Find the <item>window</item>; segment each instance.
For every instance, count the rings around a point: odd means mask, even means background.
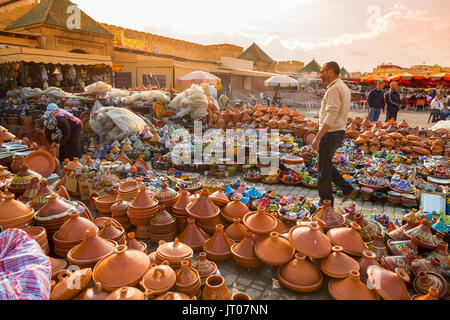
[[[144,73],[143,78],[143,85],[146,87],[150,85],[150,86],[164,88],[166,87],[166,75],[145,75]]]
[[[115,87],[118,88],[131,88],[132,86],[132,73],[130,72],[115,72]]]
[[[159,46],[154,46],[154,52],[155,54],[159,54],[160,53],[160,49]]]

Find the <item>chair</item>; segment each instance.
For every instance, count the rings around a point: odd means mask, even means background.
[[[416,103],[416,111],[420,110],[419,109],[419,108],[423,108],[421,110],[425,111],[425,108],[426,100],[422,98],[423,99],[418,99]]]
[[[432,111],[431,109],[430,115],[428,121],[429,124],[431,119],[432,123],[435,123],[440,121],[440,110],[433,109]]]

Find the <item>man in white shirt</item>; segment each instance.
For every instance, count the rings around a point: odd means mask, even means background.
[[[434,99],[432,100],[430,108],[432,110],[439,110],[441,122],[443,120],[446,120],[448,113],[448,112],[445,107],[444,100],[443,102],[443,97],[442,93],[438,93]]]

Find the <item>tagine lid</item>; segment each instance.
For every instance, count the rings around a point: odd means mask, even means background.
[[[273,231],[277,226],[277,220],[271,215],[267,214],[264,207],[258,207],[257,212],[250,212],[245,215],[243,219],[243,224],[251,231],[257,234],[267,234]]]
[[[206,220],[211,219],[215,217],[220,214],[220,208],[216,205],[213,202],[209,197],[209,193],[207,189],[203,189],[200,194],[200,197],[187,205],[186,210],[189,215],[194,218],[200,220]]]
[[[309,291],[313,291],[321,286],[323,282],[323,276],[321,272],[317,268],[317,267],[306,259],[306,256],[296,252],[294,259],[286,265],[279,267],[278,272],[277,270],[278,277],[282,283],[285,282],[292,286],[297,287],[299,290],[307,292]]]
[[[138,194],[134,200],[130,203],[129,202],[129,207],[133,208],[134,209],[147,209],[156,207],[159,204],[158,201],[153,198],[147,191],[145,186],[141,185],[140,190]]]
[[[222,216],[228,221],[232,222],[234,217],[235,218],[240,218],[242,219],[245,215],[246,214],[250,212],[250,210],[245,204],[241,202],[241,197],[234,197],[232,201],[225,205],[225,206],[222,211]]]
[[[183,189],[179,191],[180,195],[179,199],[178,199],[172,207],[172,209],[174,209],[177,211],[185,211],[187,206],[191,201],[189,199],[190,195],[188,191]]]
[[[19,201],[15,200],[14,194],[8,193],[3,196],[4,200],[0,202],[0,222],[11,220],[19,218],[30,215],[34,212],[32,208],[29,207],[23,203]]]
[[[115,246],[115,244],[102,238],[97,235],[96,231],[92,230],[86,230],[86,238],[79,244],[70,250],[67,256],[70,261],[77,262],[90,261],[100,259],[104,257],[113,253]]]
[[[363,251],[368,249],[360,233],[362,229],[356,222],[350,222],[350,228],[346,227],[335,228],[328,231],[327,235],[333,245],[342,247],[346,253],[356,256],[361,256]]]
[[[410,278],[404,270],[398,268],[393,272],[389,270],[372,265],[368,267],[367,271],[368,277],[372,287],[384,300],[410,300],[410,295],[408,291],[405,283],[409,283]]]
[[[107,296],[105,300],[131,300],[133,301],[144,300],[145,296],[143,292],[136,288],[132,287],[122,287],[118,289],[117,289]]]
[[[343,252],[343,247],[335,246],[331,248],[333,252],[325,259],[321,261],[321,270],[326,274],[331,277],[336,278],[344,278],[348,277],[351,271],[360,271],[360,266],[358,262]]]
[[[191,256],[193,252],[192,248],[191,248],[185,244],[180,242],[178,238],[177,238],[172,242],[170,242],[160,241],[157,250],[157,254],[170,259],[180,259]]]
[[[272,232],[269,237],[259,239],[256,243],[254,249],[255,253],[260,260],[268,264],[275,265],[282,265],[288,262],[293,258],[295,253],[295,249],[292,245],[290,241],[286,237],[282,236],[275,232]]]
[[[379,300],[378,296],[365,285],[360,279],[360,273],[355,270],[350,272],[348,277],[342,280],[332,279],[329,283],[328,289],[331,296],[336,300]]]
[[[174,199],[179,196],[179,193],[173,189],[168,187],[166,183],[162,183],[160,188],[158,188],[158,189],[154,195],[154,198],[159,201],[163,202],[170,201]]]
[[[313,222],[308,224],[302,225],[297,225],[292,228],[289,232],[289,238],[296,250],[302,254],[310,257],[319,259],[324,258],[330,254],[332,247],[330,241],[324,233],[320,229],[320,224]]]
[[[73,212],[77,211],[75,207],[72,203],[61,198],[56,194],[52,194],[47,197],[48,201],[49,202],[45,203],[37,213],[37,217],[45,218],[58,215],[69,211]]]
[[[177,292],[168,292],[163,295],[159,296],[154,300],[191,300],[191,298],[187,295],[185,293]]]
[[[96,232],[98,231],[98,227],[91,221],[85,218],[81,217],[78,212],[73,212],[69,215],[69,219],[64,223],[55,234],[55,238],[62,241],[81,241],[86,238],[86,230],[93,230]]]
[[[175,285],[176,279],[176,273],[168,264],[166,260],[163,263],[157,266],[152,266],[144,276],[141,282],[143,287],[147,290],[152,294],[152,291],[156,292],[161,291],[167,291],[171,289]]]

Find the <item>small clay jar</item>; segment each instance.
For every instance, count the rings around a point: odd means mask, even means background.
[[[231,300],[231,295],[229,290],[226,285],[225,280],[222,276],[214,275],[207,278],[205,284],[201,298],[201,300]]]
[[[234,294],[233,295],[231,299],[232,300],[252,300],[250,296],[245,293],[239,292],[238,292]]]

